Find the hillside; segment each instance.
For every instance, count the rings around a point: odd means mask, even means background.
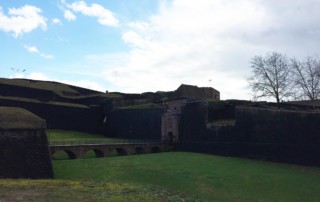
[[[86,105],[99,104],[100,101],[108,99],[116,99],[121,97],[115,94],[104,93],[70,85],[56,82],[46,81],[41,81],[26,79],[10,79],[0,78],[0,96],[15,100],[18,98],[24,99],[24,101],[28,101],[25,99],[30,99],[34,101],[37,100],[43,102],[56,102],[82,104]]]
[[[196,86],[182,84],[179,88],[174,91],[170,91],[166,92],[162,91],[152,92],[147,92],[139,94],[115,92],[101,92],[79,87],[57,82],[47,81],[42,81],[27,79],[12,79],[0,78],[0,99],[13,100],[22,100],[25,102],[42,102],[54,104],[66,105],[62,103],[69,103],[87,105],[100,105],[108,100],[117,100],[116,104],[119,106],[124,106],[148,103],[160,103],[168,99],[174,99],[182,97],[193,99],[210,99],[219,100],[220,92],[212,88],[204,87],[200,88]]]

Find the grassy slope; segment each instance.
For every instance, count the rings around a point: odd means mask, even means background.
[[[63,161],[54,161],[54,166],[55,176],[57,179],[80,180],[90,180],[98,182],[126,183],[141,186],[158,186],[172,190],[176,190],[193,197],[210,200],[229,201],[317,201],[320,197],[319,189],[320,185],[320,169],[307,167],[271,163],[239,159],[192,153],[177,152],[175,153],[166,153],[107,158]]]
[[[1,78],[0,81],[0,83],[9,85],[13,85],[18,86],[32,88],[42,90],[46,90],[55,92],[60,95],[64,94],[61,92],[67,92],[71,94],[75,94],[75,95],[79,94],[78,92],[71,88],[70,87],[69,85],[55,82],[46,81],[42,81],[23,79],[7,79]]]
[[[116,94],[110,93],[108,94],[92,90],[86,89],[81,88],[81,87],[72,86],[67,84],[57,82],[45,81],[36,80],[24,79],[10,79],[0,78],[0,84],[11,85],[25,87],[32,89],[51,91],[62,97],[77,98],[81,98],[93,96],[99,96],[107,98],[120,98],[120,96]],[[85,95],[84,95],[77,90],[83,89],[82,91],[86,91]]]

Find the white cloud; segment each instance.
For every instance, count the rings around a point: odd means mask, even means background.
[[[54,55],[50,54],[48,54],[40,53],[40,56],[46,59],[54,59]]]
[[[3,10],[0,6],[0,30],[11,33],[16,38],[23,35],[25,33],[26,33],[30,32],[39,27],[43,29],[44,30],[46,30],[47,26],[45,17],[41,15],[42,11],[40,8],[34,6],[26,5],[20,8],[10,8],[8,12],[8,15],[4,14]]]
[[[123,33],[122,37],[125,42],[131,45],[132,49],[127,56],[127,61],[120,65],[106,67],[105,76],[108,81],[115,84],[118,88],[128,92],[166,90],[174,90],[182,83],[201,86],[206,86],[210,85],[218,90],[220,90],[223,98],[230,97],[242,98],[246,96],[242,93],[248,93],[246,87],[246,82],[243,78],[244,75],[237,65],[237,62],[230,63],[223,61],[232,59],[227,57],[228,53],[233,54],[240,53],[247,58],[253,52],[250,52],[250,45],[244,44],[237,38],[232,37],[233,34],[250,34],[250,32],[257,29],[260,31],[268,28],[268,19],[265,20],[266,14],[264,10],[257,5],[246,3],[246,1],[227,3],[223,3],[219,1],[201,1],[196,4],[192,1],[187,1],[175,1],[171,4],[166,5],[162,5],[158,15],[152,16],[148,21],[142,22],[132,22],[128,24],[128,29]],[[211,78],[212,82],[208,82]]]
[[[42,80],[46,81],[50,80],[50,78],[44,74],[42,73],[37,72],[34,72],[30,73],[30,74],[26,76],[26,78],[36,80]]]
[[[98,4],[94,3],[89,6],[83,1],[76,1],[70,4],[68,4],[64,1],[62,1],[63,5],[64,3],[66,7],[70,9],[74,12],[77,12],[87,16],[96,17],[98,18],[98,22],[103,25],[115,27],[119,25],[119,21],[118,20],[111,11]],[[70,10],[69,13],[71,13]],[[65,13],[66,15],[66,10]]]
[[[52,22],[53,24],[62,25],[62,23],[60,19],[56,18],[52,19]]]
[[[131,46],[131,51],[118,60],[124,60],[121,64],[110,62],[110,58],[106,56],[95,57],[105,69],[104,73],[106,80],[114,85],[115,90],[130,92],[137,92],[175,89],[182,83],[204,86],[210,85],[220,91],[222,98],[251,99],[246,79],[250,72],[250,59],[255,55],[265,54],[266,52],[275,50],[286,53],[291,56],[296,56],[300,54],[313,54],[317,51],[320,44],[318,38],[320,31],[320,2],[306,3],[299,1],[235,0],[226,1],[214,0],[201,0],[196,3],[192,0],[173,0],[168,3],[163,1],[157,14],[144,21],[130,22],[122,35],[123,41]],[[278,4],[275,10],[274,4]]]
[[[50,80],[49,77],[48,77],[45,75],[41,73],[37,72],[33,72],[29,74],[27,74],[23,72],[18,72],[13,75],[9,77],[12,78],[22,78],[26,79],[41,80]]]
[[[34,46],[25,46],[27,45],[24,46],[28,52],[33,53],[39,53],[39,50]]]
[[[45,54],[37,49],[38,48],[34,46],[30,46],[24,45],[24,47],[27,51],[31,53],[35,53],[46,59],[53,59],[54,57],[54,55],[50,54]]]
[[[73,21],[76,20],[76,16],[69,10],[65,10],[64,13],[64,18],[69,21]]]

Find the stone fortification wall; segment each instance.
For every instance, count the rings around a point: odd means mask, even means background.
[[[192,144],[192,142],[205,140],[208,139],[206,126],[207,118],[208,111],[207,102],[203,101],[199,102],[192,102],[186,103],[186,104],[182,109],[181,121],[180,130],[180,134],[179,141],[183,144]]]
[[[208,102],[208,121],[211,122],[218,120],[225,119],[235,119],[235,110],[236,106],[247,105],[253,104],[249,101],[235,100],[225,100],[227,101],[222,101]]]
[[[4,96],[17,97],[23,97],[28,98],[37,99],[41,101],[57,101],[60,99],[56,94],[51,91],[42,89],[37,89],[20,86],[11,85],[3,84],[0,83],[0,95]]]
[[[264,143],[293,144],[320,144],[320,137],[319,133],[320,129],[320,113],[309,111],[302,111],[284,110],[265,108],[243,107],[236,107],[236,127],[237,135],[241,137],[242,140],[247,142]]]
[[[199,87],[190,85],[182,84],[177,90],[173,91],[172,95],[169,97],[172,99],[180,98],[199,99],[208,99],[208,98],[216,100],[220,100],[220,92],[210,87]]]
[[[0,107],[0,178],[53,178],[53,172],[47,137],[45,130],[45,121],[26,110],[20,108]]]
[[[46,120],[48,129],[72,130],[77,131],[89,132],[96,133],[100,133],[103,128],[104,110],[100,107],[90,107],[83,105],[72,104],[60,103],[46,103],[31,101],[16,100],[0,99],[0,105],[3,106],[20,107],[28,110],[40,117]]]
[[[237,107],[236,112],[236,123],[234,136],[244,144],[239,144],[238,152],[242,155],[276,161],[320,166],[320,138],[319,134],[320,128],[320,113],[316,112],[285,110],[263,108],[243,107]]]
[[[20,83],[16,81],[18,85],[14,85],[14,80],[9,80],[5,82],[11,82],[11,84],[7,83],[1,83],[5,81],[0,79],[0,92],[0,96],[6,97],[10,97],[24,99],[33,99],[42,102],[60,102],[73,104],[95,105],[99,105],[112,100],[107,94],[91,90],[59,83],[46,81],[40,81],[28,80],[20,79]],[[112,99],[121,99],[119,98],[113,97]]]
[[[107,119],[106,125],[107,131],[108,136],[120,138],[142,139],[161,140],[161,119],[162,109],[121,109],[111,112]]]
[[[285,110],[273,109],[269,107],[265,108],[251,107],[235,107],[235,125],[215,125],[211,125],[204,130],[205,123],[203,122],[206,112],[199,107],[188,110],[182,123],[181,143],[180,148],[184,150],[222,155],[261,159],[282,162],[294,163],[320,166],[320,138],[319,134],[320,128],[320,113],[301,110]],[[189,115],[193,114],[193,120]],[[188,126],[193,123],[197,123],[192,126]]]
[[[40,130],[24,130],[19,129],[15,130],[0,130],[0,178],[34,178],[32,179],[41,178],[53,178],[53,172],[47,139],[47,137],[44,129]]]

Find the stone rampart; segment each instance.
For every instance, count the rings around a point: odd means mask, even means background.
[[[181,142],[180,149],[189,151],[210,153],[214,154],[230,156],[235,156],[291,163],[320,166],[320,138],[319,134],[320,128],[320,113],[315,111],[297,110],[289,110],[266,107],[267,108],[255,107],[243,107],[235,107],[235,121],[234,126],[230,125],[212,125],[204,131],[203,126],[204,123],[200,121],[206,113],[202,110],[193,109],[184,120],[181,136]],[[195,124],[191,123],[193,118],[194,120]],[[188,116],[192,114],[192,118]],[[193,124],[191,127],[189,124]]]
[[[40,178],[53,178],[53,172],[51,158],[49,150],[47,136],[45,130],[45,121],[26,110],[20,108],[0,107],[0,178],[31,178],[35,179]]]
[[[15,107],[20,107],[25,109],[46,120],[48,130],[49,129],[55,129],[77,131],[96,133],[101,133],[103,126],[104,112],[102,107],[89,107],[85,105],[62,103],[49,103],[25,100],[18,100],[6,99],[2,98],[4,99],[0,99],[0,105],[4,106]]]

